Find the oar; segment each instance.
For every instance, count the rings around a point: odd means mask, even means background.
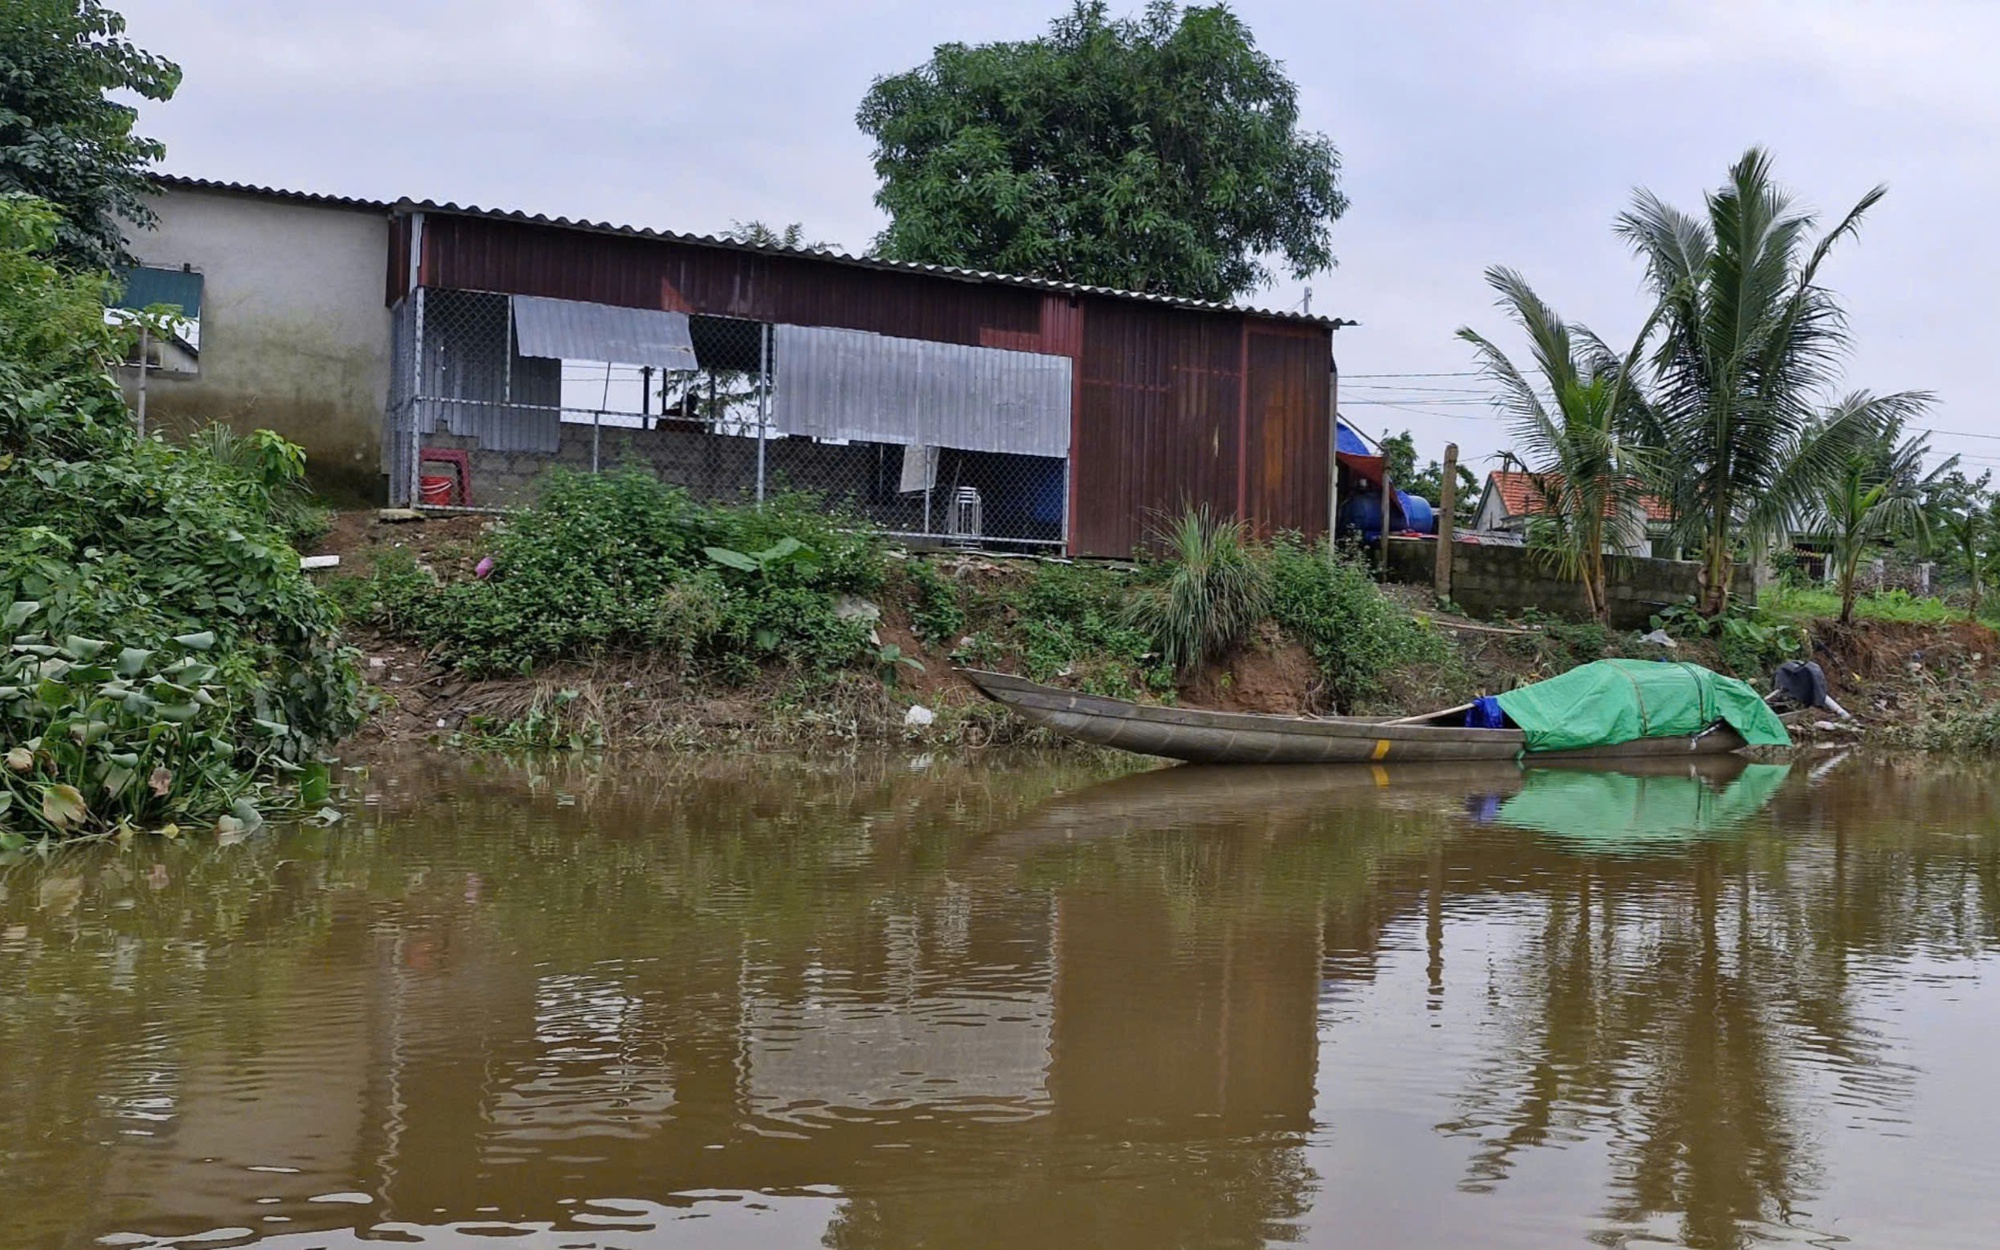
[[[1472,709],[1476,703],[1467,703],[1427,713],[1379,722],[1383,725],[1403,725],[1421,722],[1456,713],[1463,713]]]

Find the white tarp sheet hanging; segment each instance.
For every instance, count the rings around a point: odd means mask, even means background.
[[[587,302],[515,295],[512,300],[515,335],[520,355],[528,357],[585,360],[686,371],[698,369],[687,314],[662,310],[631,308]]]
[[[1071,362],[1067,357],[902,338],[849,330],[781,325],[774,326],[772,425],[787,434],[1063,458],[1070,452]]]

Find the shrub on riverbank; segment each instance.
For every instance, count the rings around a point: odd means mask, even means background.
[[[1253,545],[1244,522],[1218,518],[1205,506],[1187,511],[1161,529],[1164,577],[1133,594],[1126,612],[1133,623],[1154,639],[1164,663],[1185,676],[1239,646],[1258,622],[1265,619],[1270,592],[1267,563]]]
[[[1284,631],[1307,646],[1333,692],[1339,710],[1346,712],[1382,694],[1393,675],[1420,668],[1447,669],[1455,658],[1447,641],[1381,592],[1365,562],[1345,552],[1330,560],[1324,547],[1306,543],[1295,536],[1281,536],[1270,545],[1271,616]]]
[[[839,676],[930,685],[944,676],[913,677],[916,644],[959,664],[1003,670],[1116,697],[1172,697],[1179,682],[1261,636],[1260,647],[1286,636],[1307,648],[1324,677],[1319,703],[1345,711],[1377,704],[1415,673],[1427,688],[1450,684],[1456,658],[1445,640],[1380,591],[1363,563],[1295,538],[1256,544],[1237,527],[1190,515],[1171,527],[1185,539],[1137,565],[933,558],[890,552],[868,527],[805,498],[775,499],[763,506],[706,504],[637,470],[597,476],[552,472],[538,503],[497,523],[478,549],[449,545],[454,558],[427,565],[407,549],[384,552],[367,578],[342,587],[354,617],[424,646],[434,658],[472,677],[542,674],[563,663],[669,661],[681,688],[743,686],[772,673],[817,689]],[[490,558],[487,576],[466,575],[480,557]]]
[[[641,472],[629,470],[601,475],[552,472],[537,505],[513,516],[492,540],[490,577],[440,583],[407,558],[383,564],[361,606],[361,615],[437,650],[440,656],[470,675],[528,671],[553,662],[643,652],[671,655],[702,674],[740,682],[766,659],[826,673],[861,659],[871,629],[864,616],[840,612],[840,597],[870,594],[882,583],[886,564],[879,540],[865,527],[828,514],[811,499],[779,497],[762,508],[706,504]]]
[[[1018,574],[961,587],[959,599],[969,632],[952,652],[954,660],[978,667],[1018,672],[1036,681],[1065,683],[1088,692],[1123,698],[1172,693],[1176,674],[1164,660],[1153,635],[1130,619],[1129,607],[1134,583],[1132,575],[1113,567],[1079,563],[1037,563]]]
[[[47,208],[20,197],[0,197],[0,602],[9,648],[0,672],[1,837],[72,835],[132,826],[208,822],[239,807],[260,782],[300,767],[359,723],[361,686],[349,652],[340,645],[330,604],[307,581],[278,523],[302,479],[303,453],[270,433],[180,447],[138,435],[106,365],[124,351],[124,334],[102,318],[106,275],[64,275],[40,257],[54,235]]]

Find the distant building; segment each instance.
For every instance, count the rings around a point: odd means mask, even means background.
[[[1553,490],[1560,490],[1561,477],[1518,470],[1496,470],[1489,473],[1480,498],[1472,529],[1482,537],[1501,542],[1524,544],[1534,517],[1549,515],[1553,508],[1539,483],[1545,483]],[[1673,554],[1661,546],[1673,513],[1662,500],[1644,494],[1625,506],[1625,515],[1608,527],[1607,549],[1621,554],[1667,556]]]

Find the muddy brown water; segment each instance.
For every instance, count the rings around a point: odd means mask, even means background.
[[[1183,770],[1119,777],[1086,763],[994,754],[964,764],[899,757],[539,764],[411,762],[360,779],[352,817],[331,829],[264,832],[241,843],[84,850],[0,867],[0,1246],[522,1247],[1808,1246],[1972,1247],[2000,1242],[2000,772],[1867,762],[1577,775],[1499,769]]]

